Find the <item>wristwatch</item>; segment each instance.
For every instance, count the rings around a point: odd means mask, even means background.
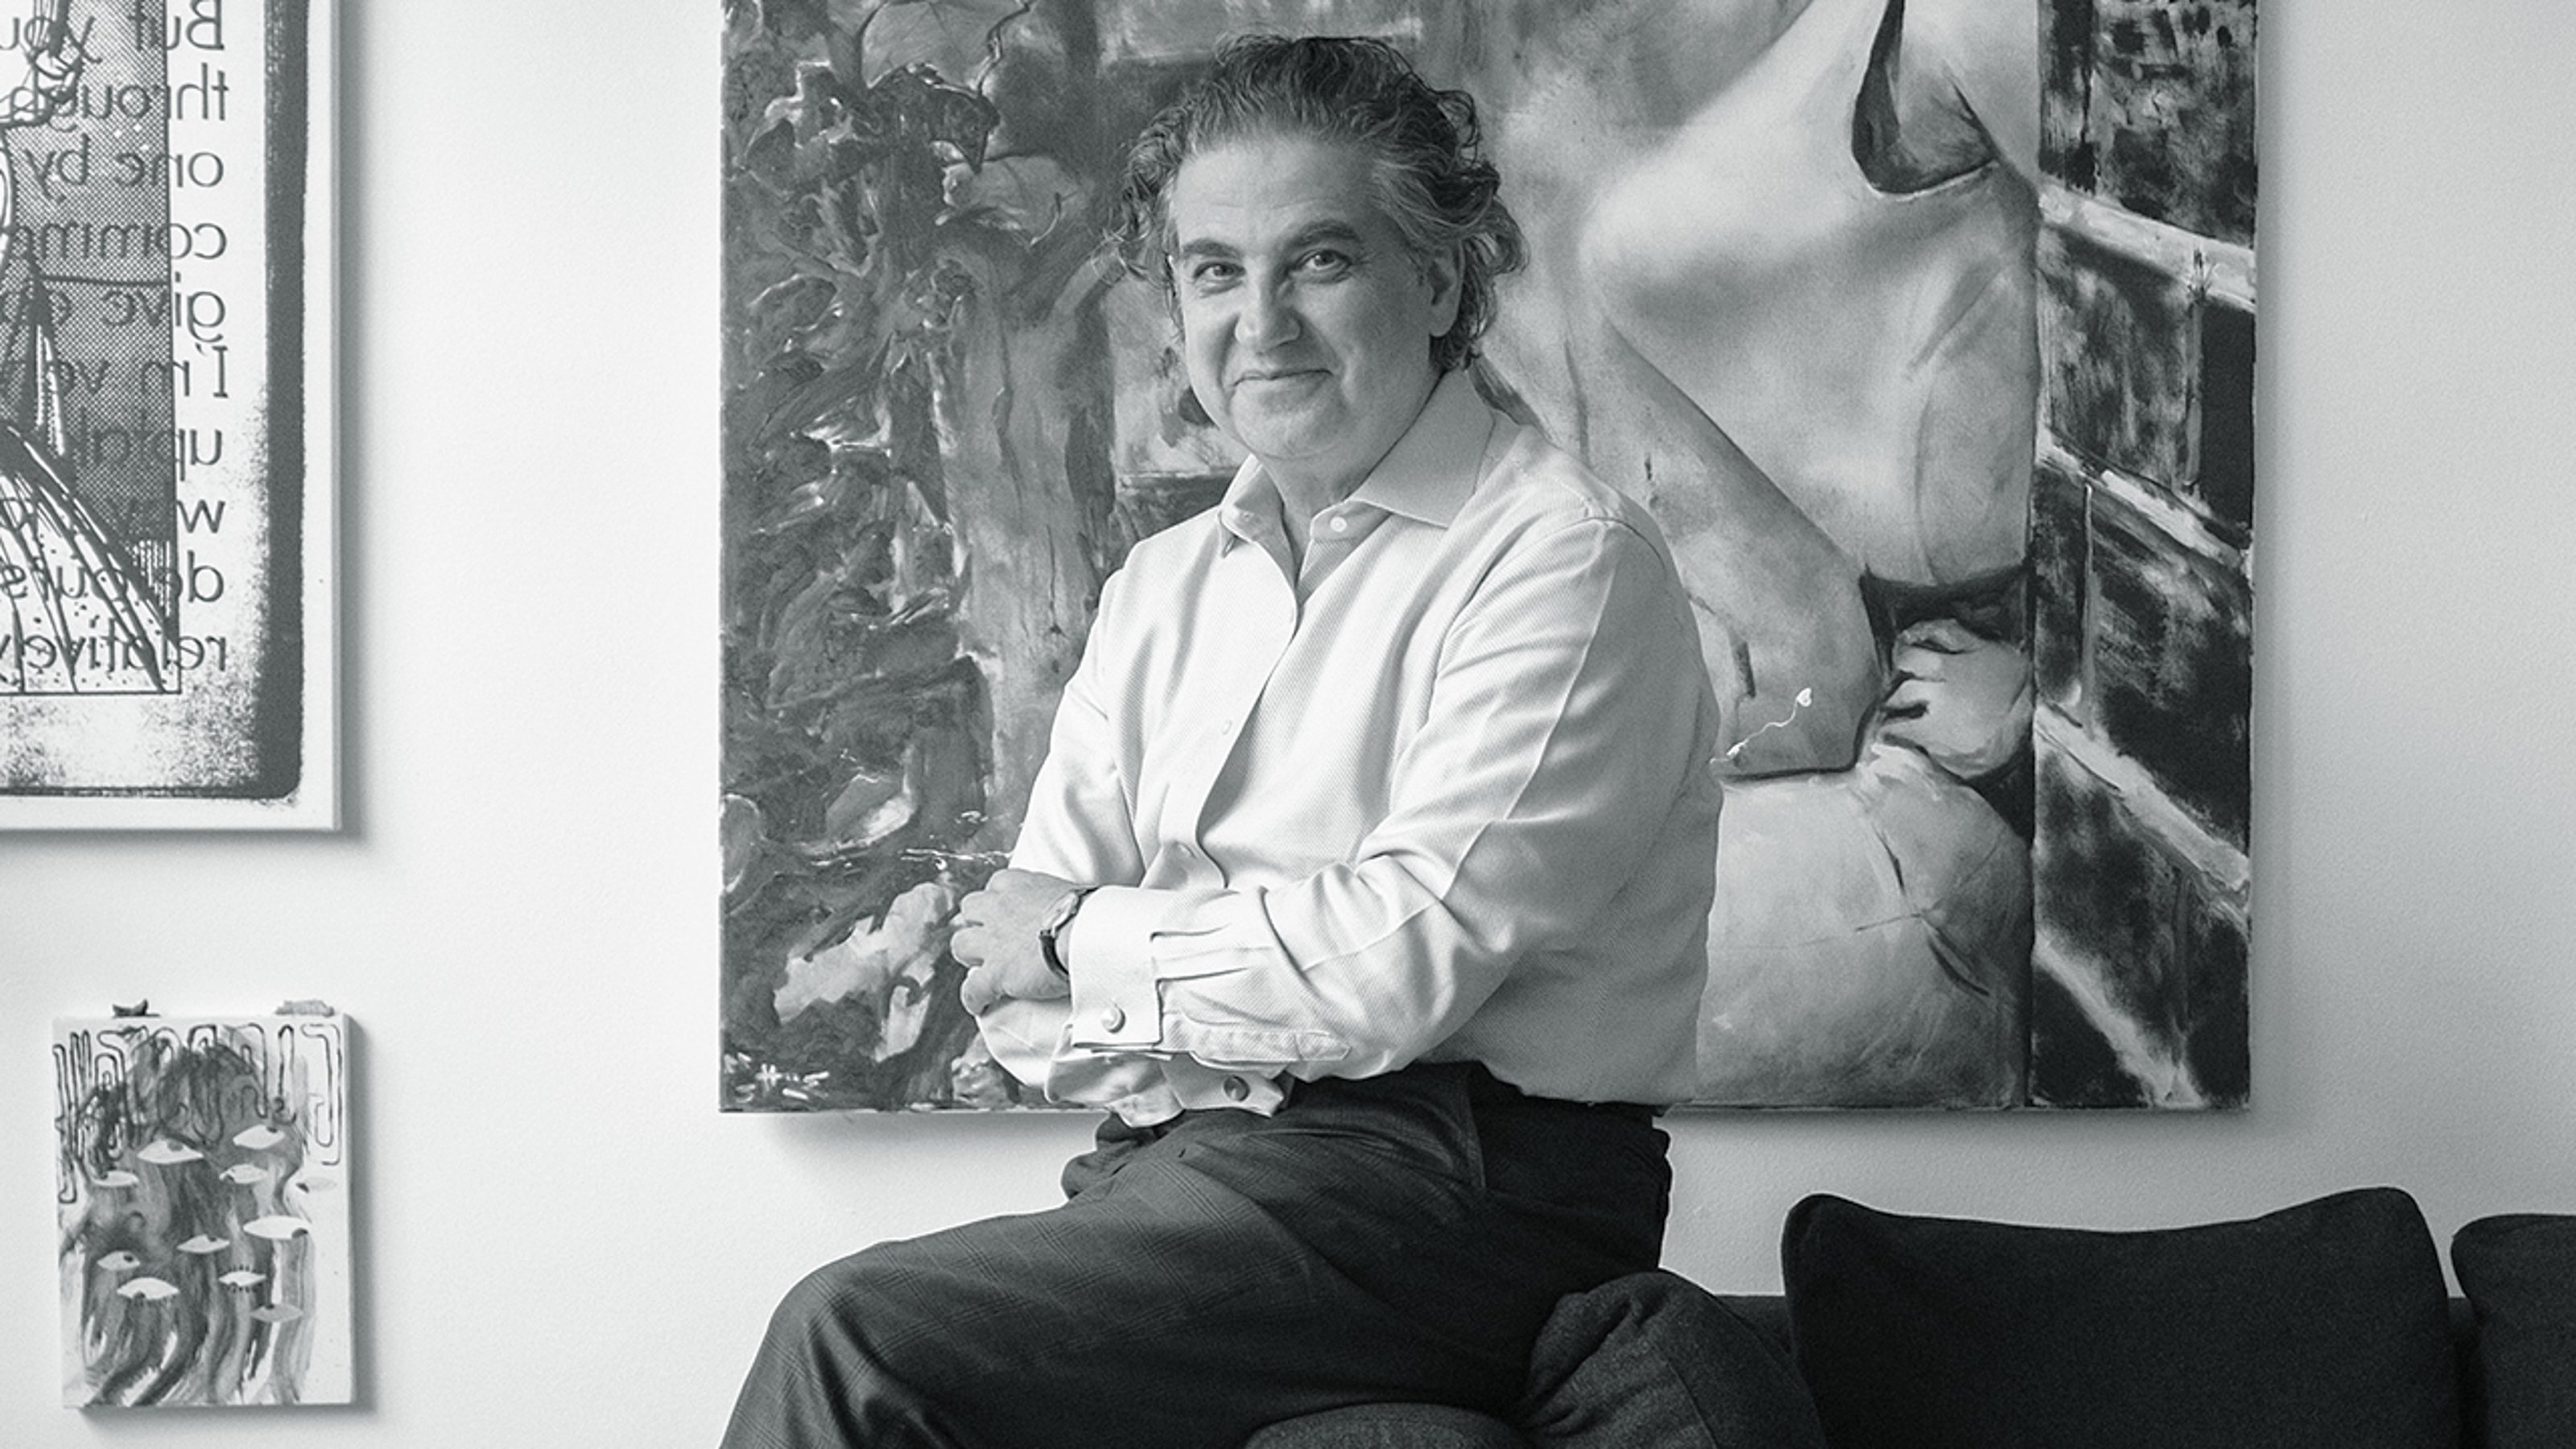
[[[1060,941],[1062,933],[1069,929],[1082,903],[1096,887],[1079,887],[1066,892],[1051,906],[1036,930],[1041,954],[1047,966],[1060,977],[1069,979],[1069,968],[1061,952]]]

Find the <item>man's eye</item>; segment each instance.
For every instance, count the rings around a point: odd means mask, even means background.
[[[1216,261],[1200,261],[1191,264],[1187,270],[1187,279],[1193,288],[1202,291],[1214,290],[1233,284],[1241,276],[1241,268],[1235,263]]]
[[[1300,258],[1299,269],[1305,275],[1319,277],[1338,276],[1350,270],[1354,263],[1353,258],[1346,253],[1330,249],[1318,249]]]

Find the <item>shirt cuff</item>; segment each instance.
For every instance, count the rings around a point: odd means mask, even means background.
[[[1062,1000],[1007,999],[994,1004],[976,1021],[985,1046],[999,1065],[1024,1085],[1044,1090],[1063,1032],[1066,1007]]]
[[[1160,990],[1151,951],[1151,938],[1173,906],[1174,892],[1106,885],[1087,895],[1068,933],[1071,998],[1068,1043],[1089,1049],[1137,1049],[1158,1047],[1162,1036]]]
[[[995,1004],[977,1022],[986,1048],[1005,1070],[1052,1102],[1105,1107],[1133,1125],[1149,1125],[1176,1116],[1187,1106],[1165,1077],[1165,1063],[1147,1058],[1071,1055],[1059,1050],[1068,1004],[1062,998],[1043,1000],[1010,999]]]

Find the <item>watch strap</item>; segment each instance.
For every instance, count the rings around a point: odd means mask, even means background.
[[[1063,956],[1060,941],[1063,932],[1069,929],[1082,903],[1098,887],[1086,886],[1069,890],[1049,912],[1037,933],[1041,955],[1046,965],[1061,978],[1070,979],[1069,967]]]

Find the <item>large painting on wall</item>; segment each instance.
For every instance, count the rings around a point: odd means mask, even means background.
[[[1530,0],[1035,0],[733,0],[725,6],[724,1105],[743,1110],[1024,1105],[976,1042],[944,944],[954,905],[1002,860],[1101,582],[1135,540],[1213,502],[1241,455],[1184,417],[1167,313],[1102,255],[1097,232],[1125,140],[1236,29],[1376,34],[1477,99],[1533,264],[1507,283],[1476,381],[1653,510],[1676,549],[1725,717],[1723,824],[1701,1040],[1701,1103],[1755,1107],[2208,1107],[2245,1102],[2253,303],[2253,5],[2111,0],[1615,0],[1575,7]]]
[[[331,402],[330,14],[328,0],[191,0],[135,5],[93,0],[21,0],[0,17],[0,495],[0,828],[329,829],[337,824]]]

